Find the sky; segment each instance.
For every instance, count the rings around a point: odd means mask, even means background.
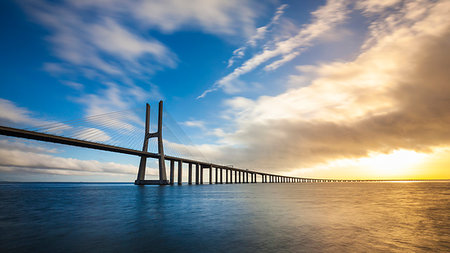
[[[0,125],[31,129],[59,122],[70,122],[59,125],[60,134],[106,143],[141,148],[145,103],[150,103],[154,118],[158,101],[162,99],[169,118],[164,120],[173,126],[164,132],[166,153],[177,154],[220,164],[292,176],[343,179],[450,179],[450,29],[450,1],[350,0],[310,1],[174,0],[129,0],[72,0],[58,1],[36,0],[0,1]],[[119,181],[132,182],[136,177],[139,158],[124,155],[7,137],[0,137],[0,181]],[[157,161],[149,160],[146,178],[157,177]],[[71,127],[70,120],[88,118],[86,126]],[[185,150],[196,150],[187,155]]]

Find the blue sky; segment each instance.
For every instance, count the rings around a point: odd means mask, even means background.
[[[381,177],[442,177],[441,165],[431,170],[425,170],[423,164],[433,164],[448,154],[448,133],[445,127],[436,129],[424,115],[443,115],[446,104],[435,103],[437,95],[445,97],[446,93],[424,93],[419,87],[429,87],[430,91],[442,90],[448,83],[446,71],[436,72],[433,76],[443,76],[435,80],[426,76],[426,66],[440,66],[448,59],[433,51],[434,43],[446,48],[444,41],[448,38],[448,1],[381,1],[375,0],[353,1],[338,0],[322,1],[140,1],[122,1],[112,0],[90,1],[70,0],[62,1],[1,1],[0,84],[1,124],[21,127],[34,126],[48,122],[63,121],[138,107],[134,114],[117,120],[119,124],[127,120],[138,126],[140,121],[130,117],[141,117],[146,101],[155,107],[161,98],[171,115],[180,125],[196,146],[209,160],[249,168],[301,176],[358,178]],[[4,180],[77,181],[131,181],[139,159],[3,137],[0,175]],[[365,159],[376,161],[404,160],[405,154],[418,159],[416,164],[401,164],[381,170],[372,168]],[[382,117],[399,119],[388,129],[383,128]],[[421,114],[412,114],[410,105],[421,100]],[[35,158],[26,161],[11,159],[22,154]],[[154,163],[149,163],[150,176],[156,172]],[[400,91],[410,94],[411,100],[399,96]],[[104,128],[104,135],[111,135],[113,130]],[[44,147],[55,151],[45,152],[37,147]],[[24,152],[22,144],[31,149]],[[84,171],[89,167],[95,171]]]

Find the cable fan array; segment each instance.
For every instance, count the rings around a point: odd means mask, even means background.
[[[71,138],[121,147],[138,150],[142,150],[145,128],[145,107],[140,106],[134,108],[89,116],[81,118],[59,122],[50,122],[36,126],[24,128],[26,130],[56,135]],[[188,136],[182,128],[166,109],[163,113],[163,142],[165,154],[178,157],[194,159],[209,162],[199,149]],[[157,132],[158,114],[157,109],[151,107],[150,118],[150,132]],[[150,138],[148,145],[148,152],[157,153],[158,151],[157,138]]]

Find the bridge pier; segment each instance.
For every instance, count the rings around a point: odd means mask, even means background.
[[[182,185],[182,162],[180,159],[178,162],[178,185]]]
[[[198,186],[199,182],[199,164],[195,164],[196,171],[195,176],[196,176],[195,181],[195,182]]]
[[[238,183],[237,176],[237,172],[238,174],[237,170],[234,170],[234,180],[235,182],[233,183]]]
[[[223,184],[223,170],[224,169],[220,168],[220,184]]]
[[[213,184],[212,175],[212,165],[209,165],[209,184]]]
[[[192,163],[189,163],[188,166],[188,184],[191,185],[192,183]]]
[[[225,183],[228,184],[229,183],[228,180],[228,169],[225,169]]]
[[[232,176],[233,172],[230,168],[229,172],[230,176],[229,174],[230,179],[229,182],[231,185],[233,182],[233,177]]]
[[[170,185],[173,185],[174,183],[174,160],[170,160]]]
[[[203,184],[203,177],[204,169],[203,165],[200,165],[200,184]]]
[[[143,146],[142,151],[144,152],[148,152],[148,141],[150,138],[157,137],[158,147],[159,173],[159,180],[145,180],[146,162],[148,156],[141,155],[140,163],[137,178],[135,181],[135,185],[165,185],[169,184],[166,174],[165,159],[163,146],[162,131],[162,121],[163,107],[163,103],[161,100],[159,103],[158,126],[158,130],[154,133],[150,133],[150,106],[147,102],[146,107],[146,112],[145,129]]]

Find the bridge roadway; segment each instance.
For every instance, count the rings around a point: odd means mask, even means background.
[[[178,157],[166,155],[163,157],[170,162],[170,184],[174,184],[174,176],[175,162],[178,162],[178,184],[182,184],[182,163],[188,163],[188,183],[192,184],[193,180],[192,175],[192,165],[195,165],[195,184],[203,184],[203,173],[204,169],[209,169],[209,183],[213,184],[212,171],[215,167],[215,183],[233,183],[233,171],[234,173],[234,183],[256,183],[258,174],[261,178],[261,182],[266,183],[289,183],[312,182],[342,182],[381,181],[379,180],[343,180],[327,179],[307,178],[291,177],[237,168]],[[14,128],[2,126],[0,126],[0,134],[2,135],[30,139],[67,145],[113,152],[131,155],[142,156],[159,159],[160,155],[156,153],[147,152],[109,145],[66,137]],[[223,170],[225,170],[225,180],[223,180]],[[249,175],[251,179],[249,180]]]

